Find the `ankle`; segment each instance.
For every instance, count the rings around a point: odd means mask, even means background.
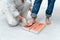
[[[46,17],[46,19],[49,19],[51,17]]]
[[[32,19],[34,22],[36,18],[32,18]]]

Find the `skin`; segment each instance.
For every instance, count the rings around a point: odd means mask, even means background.
[[[51,23],[50,18],[46,17],[46,21],[45,21],[47,25],[50,25]]]

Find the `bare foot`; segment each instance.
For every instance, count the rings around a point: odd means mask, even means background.
[[[36,23],[35,18],[32,18],[28,23],[26,26],[29,27],[35,23],[35,21]]]
[[[49,25],[51,24],[51,22],[49,18],[47,16],[46,19],[46,24]]]

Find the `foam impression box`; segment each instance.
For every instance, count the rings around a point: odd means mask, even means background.
[[[39,33],[45,26],[45,24],[43,23],[37,22],[32,25],[33,26],[27,27],[23,27],[23,29],[36,33]]]

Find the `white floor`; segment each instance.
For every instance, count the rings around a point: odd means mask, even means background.
[[[8,27],[10,26],[6,23],[5,16],[3,16],[3,15],[0,11],[0,40],[60,40],[60,7],[59,9],[60,5],[59,4],[60,0],[56,0],[55,6],[53,14],[52,18],[51,16],[52,21],[51,19],[52,23],[52,24],[45,27],[39,34],[35,34],[33,33],[22,29],[20,25],[19,25],[16,27]],[[45,18],[45,13],[47,3],[46,2],[47,0],[46,1],[44,0],[42,4],[42,6],[40,12],[39,12],[37,20],[41,22],[44,22]],[[27,17],[30,17],[30,14],[28,14],[29,16]],[[44,5],[45,3],[46,5]],[[39,15],[40,15],[40,16],[39,17]]]

